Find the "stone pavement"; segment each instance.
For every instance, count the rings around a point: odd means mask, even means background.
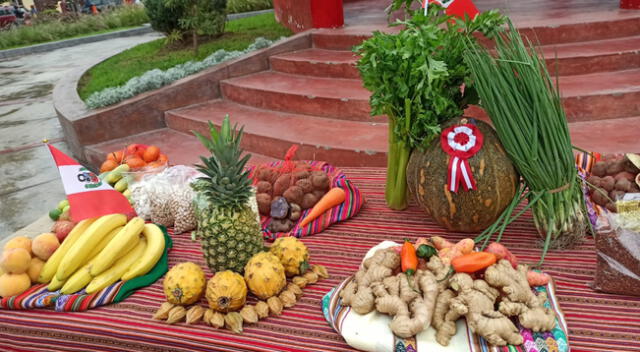
[[[68,152],[63,133],[51,100],[51,94],[54,86],[60,78],[75,68],[90,64],[96,57],[93,53],[101,56],[114,54],[138,44],[159,38],[159,34],[151,33],[140,36],[114,39],[67,48],[49,52],[0,61],[0,242],[17,230],[36,220],[46,213],[65,197],[58,172],[48,152],[41,142],[43,138],[47,138],[57,147],[63,151]]]

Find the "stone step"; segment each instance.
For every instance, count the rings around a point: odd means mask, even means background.
[[[569,124],[570,133],[573,145],[580,148],[590,151],[594,151],[606,153],[640,152],[640,142],[638,136],[638,127],[640,124],[640,116],[630,117],[597,121],[574,122]]]
[[[386,123],[377,123],[330,119],[300,114],[294,114],[255,108],[234,103],[227,100],[215,100],[209,102],[166,112],[165,119],[168,127],[179,132],[198,131],[206,134],[208,120],[219,127],[225,115],[229,114],[232,122],[244,127],[243,147],[250,152],[256,152],[273,158],[283,158],[287,150],[294,144],[300,145],[296,158],[302,159],[327,161],[338,166],[386,166],[387,128]]]
[[[562,44],[552,44],[544,46],[540,48],[547,61],[547,65],[551,74],[555,76],[557,63],[559,76],[586,74],[591,73],[632,69],[640,67],[640,35],[635,36],[625,37],[611,39],[582,42]]]
[[[618,17],[608,18],[596,21],[591,20],[579,22],[559,24],[555,21],[548,21],[541,24],[526,24],[518,27],[519,31],[528,38],[540,45],[559,44],[603,40],[640,35],[640,16],[628,17],[630,18]],[[371,37],[373,31],[378,30],[386,32],[400,31],[399,27],[388,28],[383,25],[373,25],[369,26],[356,26],[337,29],[322,29],[314,31],[312,38],[314,47],[323,49],[351,51],[354,46]],[[596,15],[591,18],[598,18]]]
[[[133,143],[137,143],[158,146],[162,152],[168,156],[170,165],[184,165],[191,166],[200,162],[199,155],[207,156],[211,154],[199,141],[191,132],[187,133],[167,128],[163,128],[106,142],[85,147],[85,155],[91,166],[98,168],[105,159],[108,153]],[[247,165],[256,165],[276,161],[276,159],[251,152],[252,157]]]
[[[271,71],[265,71],[254,74],[221,81],[221,88],[224,97],[240,104],[271,110],[294,113],[356,121],[379,122],[385,122],[386,118],[382,116],[370,117],[369,99],[370,93],[363,87],[360,79],[345,79],[314,77],[288,74]]]
[[[357,67],[355,65],[357,58],[353,52],[313,48],[286,53],[270,57],[271,70],[286,73],[311,76],[324,77],[359,79],[360,77]]]

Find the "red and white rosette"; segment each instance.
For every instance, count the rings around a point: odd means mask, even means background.
[[[475,155],[483,146],[483,135],[476,125],[467,123],[468,124],[456,125],[452,126],[442,131],[441,136],[441,146],[444,151],[451,156],[448,168],[448,187],[451,192],[457,193],[461,182],[466,191],[475,190],[476,186],[475,180],[468,162],[468,159]]]

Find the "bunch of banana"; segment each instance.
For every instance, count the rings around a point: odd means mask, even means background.
[[[126,164],[122,164],[117,167],[111,171],[106,172],[99,175],[100,179],[106,182],[110,185],[116,190],[122,193],[131,203],[131,199],[130,197],[131,193],[128,187],[129,180],[128,177],[123,177],[122,173],[130,171],[130,167]]]
[[[143,219],[136,217],[127,222],[126,216],[122,214],[113,214],[94,219],[89,219],[79,222],[69,234],[62,244],[43,266],[38,281],[42,283],[49,283],[48,288],[51,292],[59,290],[63,294],[71,294],[84,289],[89,294],[96,292],[120,280],[126,281],[145,274],[154,267],[164,252],[165,245],[164,234],[158,226],[153,224],[145,224]]]

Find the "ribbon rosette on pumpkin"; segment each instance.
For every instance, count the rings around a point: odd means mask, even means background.
[[[475,190],[476,186],[475,180],[468,162],[468,159],[475,155],[482,147],[483,143],[483,136],[480,130],[473,124],[465,124],[452,126],[442,131],[441,136],[441,148],[451,157],[449,162],[448,171],[448,187],[451,192],[457,193],[461,182],[466,191]]]

